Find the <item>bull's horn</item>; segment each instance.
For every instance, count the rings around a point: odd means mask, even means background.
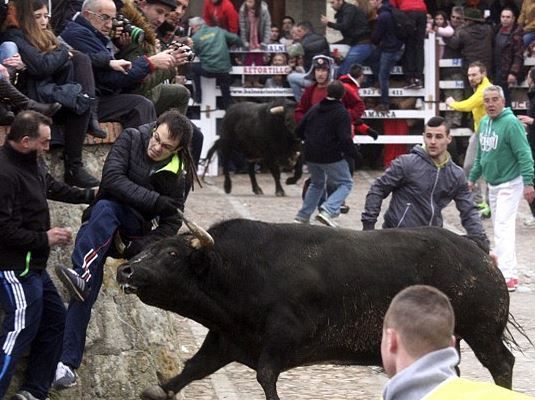
[[[191,231],[195,238],[197,238],[199,242],[195,248],[206,247],[212,247],[214,244],[214,240],[209,233],[194,222],[186,218],[181,210],[177,209],[179,214],[190,231]]]
[[[277,107],[273,107],[269,110],[271,114],[280,114],[284,112],[284,106],[275,106]]]

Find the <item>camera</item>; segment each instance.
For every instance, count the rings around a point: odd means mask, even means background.
[[[124,33],[128,33],[134,43],[140,43],[144,42],[145,34],[144,30],[134,25],[122,14],[118,14],[112,21],[112,29],[114,30],[118,27],[122,27]]]
[[[193,59],[194,61],[195,55],[191,48],[185,44],[181,43],[178,41],[174,41],[170,43],[169,48],[175,51],[177,51],[181,53],[186,53],[187,55],[187,61],[192,63]]]

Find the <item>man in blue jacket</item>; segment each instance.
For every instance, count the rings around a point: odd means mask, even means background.
[[[430,119],[425,126],[424,138],[425,148],[417,145],[409,154],[403,155],[394,160],[383,176],[379,177],[372,185],[367,195],[364,210],[361,217],[364,231],[374,229],[380,212],[383,200],[392,192],[392,197],[390,204],[384,216],[383,228],[430,226],[443,226],[441,211],[454,199],[461,216],[461,222],[468,234],[488,244],[488,240],[485,233],[463,170],[452,161],[447,148],[452,139],[447,125],[443,117],[437,116]]]
[[[84,3],[82,11],[74,20],[69,22],[61,35],[62,39],[76,50],[87,54],[90,58],[92,63],[99,105],[98,110],[99,121],[116,121],[121,123],[124,128],[136,127],[156,120],[156,114],[153,102],[141,95],[128,93],[135,89],[151,71],[150,59],[142,58],[133,62],[115,59],[110,38],[112,26],[112,19],[116,17],[116,8],[113,0],[91,0]]]

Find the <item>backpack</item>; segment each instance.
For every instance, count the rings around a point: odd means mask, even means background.
[[[394,35],[401,41],[406,43],[407,39],[416,33],[416,29],[415,22],[402,11],[396,7],[392,7],[390,11],[391,13],[394,25]]]

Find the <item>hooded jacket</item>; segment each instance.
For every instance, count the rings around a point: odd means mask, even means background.
[[[149,57],[157,53],[156,42],[156,32],[133,2],[129,0],[125,0],[122,8],[117,11],[121,13],[134,24],[145,31],[145,39],[143,43],[132,43],[119,51],[115,55],[117,59],[125,59],[133,62],[140,57]],[[177,68],[161,69],[157,70],[150,64],[150,72],[136,89],[133,93],[144,95],[158,85],[174,78],[177,73]]]
[[[477,154],[469,176],[470,181],[475,182],[481,175],[490,185],[498,185],[512,180],[522,175],[524,185],[532,185],[534,174],[533,157],[527,139],[524,128],[509,107],[506,107],[494,120],[488,116],[483,117],[480,124]]]
[[[451,347],[447,347],[427,354],[420,358],[408,367],[404,369],[393,377],[384,388],[383,395],[383,400],[394,400],[423,399],[430,392],[446,380],[457,376],[455,371],[455,367],[460,362],[459,357],[455,349]]]
[[[412,399],[439,400],[529,400],[531,397],[488,383],[472,381],[457,377],[454,367],[459,363],[459,357],[455,349],[449,347],[426,354],[408,367],[396,374],[388,383],[383,392],[383,400],[407,400]]]
[[[211,0],[205,0],[203,8],[203,18],[208,26],[217,26],[230,32],[238,35],[239,27],[239,18],[238,13],[230,0],[221,0],[216,4]]]
[[[323,164],[333,163],[342,160],[344,156],[355,157],[357,152],[351,137],[351,121],[348,113],[343,104],[339,101],[326,98],[309,110],[297,128],[296,133],[300,138],[304,139],[304,155],[305,161]]]
[[[51,228],[47,199],[71,203],[89,203],[94,197],[92,190],[74,188],[55,180],[48,172],[44,161],[37,157],[35,152],[24,154],[17,151],[7,141],[0,149],[0,199],[2,206],[0,213],[0,226],[2,226],[2,239],[0,243],[0,270],[32,271],[45,269],[50,251],[47,232]]]
[[[457,165],[450,158],[443,166],[437,166],[421,146],[416,146],[409,154],[403,155],[394,160],[383,176],[379,177],[372,185],[367,195],[362,220],[364,229],[373,229],[378,218],[383,200],[392,192],[392,196],[388,209],[385,213],[383,228],[434,226],[442,227],[443,223],[441,212],[453,199],[460,213],[462,225],[468,234],[487,242],[487,238],[485,234],[462,168]]]

